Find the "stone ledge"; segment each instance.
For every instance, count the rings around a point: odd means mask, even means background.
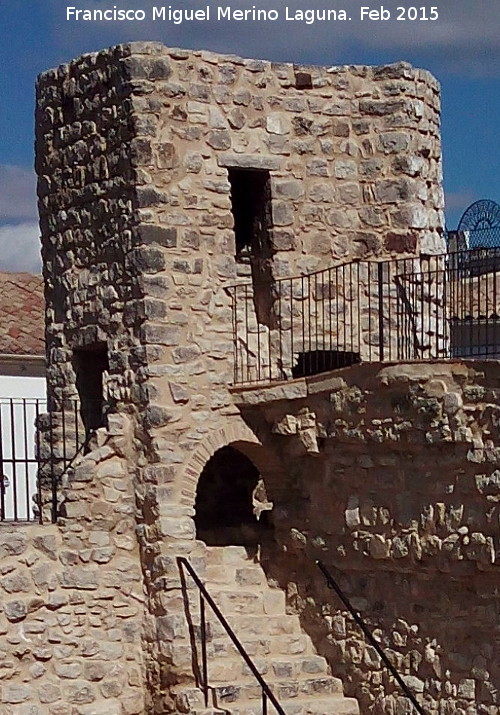
[[[282,400],[299,399],[325,392],[334,392],[350,385],[369,386],[376,388],[382,384],[449,378],[452,383],[457,378],[466,378],[469,373],[478,377],[485,374],[491,379],[500,379],[500,360],[463,360],[458,358],[453,360],[445,360],[362,363],[315,375],[276,383],[260,383],[251,385],[237,386],[230,388],[234,403],[239,406],[247,406]]]
[[[291,381],[269,384],[271,385],[260,385],[243,388],[234,387],[230,389],[235,403],[242,406],[249,405],[254,405],[267,402],[283,400],[299,399],[307,397],[307,384],[305,378],[300,378]]]
[[[260,169],[276,171],[280,169],[281,163],[280,159],[273,156],[266,156],[259,154],[224,154],[217,157],[218,166],[230,168]]]

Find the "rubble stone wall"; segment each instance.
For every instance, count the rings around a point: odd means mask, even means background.
[[[135,501],[130,463],[130,422],[114,416],[109,432],[100,430],[90,452],[79,460],[66,476],[61,517],[57,525],[0,525],[0,602],[0,715],[142,715],[145,711],[145,671],[141,637],[145,628],[145,596],[135,526]]]
[[[49,384],[65,394],[71,390],[72,372],[69,350],[76,345],[107,341],[113,387],[119,396],[137,382],[136,393],[147,401],[156,390],[159,404],[170,406],[172,416],[193,411],[188,386],[195,370],[209,410],[219,411],[229,404],[224,385],[231,381],[230,301],[221,287],[240,275],[250,277],[250,265],[236,263],[228,168],[268,169],[271,179],[271,272],[273,278],[311,271],[339,260],[412,254],[440,248],[439,231],[443,224],[438,84],[428,73],[403,63],[386,67],[306,67],[175,50],[153,43],[133,43],[81,58],[39,77],[37,107],[37,164],[48,308]],[[171,364],[172,388],[162,374],[140,373],[143,366],[156,361]]]
[[[46,302],[46,333],[49,395],[57,398],[77,396],[72,358],[73,349],[107,342],[111,373],[123,391],[130,376],[131,349],[137,342],[132,317],[141,293],[135,261],[140,261],[135,249],[133,228],[136,224],[133,174],[134,170],[133,120],[130,111],[130,91],[119,63],[113,61],[115,54],[111,52],[87,57],[42,74],[38,79],[36,112],[38,192]]]
[[[333,376],[319,376],[273,388],[240,392],[236,398],[255,433],[283,460],[282,482],[274,482],[272,473],[267,479],[268,496],[272,501],[277,544],[268,559],[267,574],[287,589],[289,607],[297,611],[321,653],[328,657],[334,673],[342,677],[347,694],[357,696],[363,713],[404,713],[407,705],[379,657],[331,591],[313,561],[322,560],[367,623],[406,682],[429,713],[479,712],[495,715],[499,707],[500,663],[496,631],[498,627],[498,590],[500,471],[499,367],[493,363],[454,363],[357,366]]]

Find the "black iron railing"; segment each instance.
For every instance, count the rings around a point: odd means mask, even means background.
[[[0,521],[40,521],[41,514],[37,512],[37,506],[41,501],[40,483],[38,479],[39,455],[38,433],[36,427],[41,415],[46,409],[46,401],[41,399],[0,398]]]
[[[48,411],[46,399],[26,398],[0,398],[0,522],[35,522],[56,521],[58,517],[58,501],[63,477],[78,456],[87,449],[92,432],[85,428],[86,419],[79,402],[75,400],[67,400],[61,408]]]
[[[188,560],[184,557],[178,557],[177,561],[181,577],[181,583],[186,602],[188,602],[187,595],[187,585],[185,571],[187,571],[197,587],[199,594],[200,626],[201,669],[198,669],[197,676],[199,681],[197,684],[203,692],[205,707],[209,706],[209,695],[211,690],[207,654],[207,628],[206,605],[208,605],[227,634],[261,688],[262,698],[261,703],[262,715],[267,715],[269,702],[273,705],[278,715],[286,715],[275,696],[225,618]],[[212,706],[218,706],[215,701]],[[198,661],[197,652],[195,661]]]
[[[375,639],[366,623],[353,606],[348,598],[327,568],[324,563],[318,560],[316,564],[322,573],[329,588],[335,592],[344,606],[349,612],[369,642],[377,652],[381,660],[387,668],[398,684],[404,694],[409,700],[419,715],[427,715],[407,685],[383,650],[379,642]]]
[[[302,276],[279,279],[265,283],[236,285],[229,289],[232,298],[235,384],[280,380],[310,375],[361,362],[439,359],[458,357],[500,358],[500,248],[376,262],[364,261],[352,262]]]

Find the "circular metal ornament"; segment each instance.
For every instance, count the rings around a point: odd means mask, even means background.
[[[458,231],[471,231],[488,229],[500,227],[500,205],[492,200],[484,199],[476,201],[472,204],[464,211],[457,228]]]

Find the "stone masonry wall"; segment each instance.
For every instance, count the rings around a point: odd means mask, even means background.
[[[47,306],[47,348],[49,395],[58,403],[76,396],[73,350],[106,343],[109,365],[105,380],[106,395],[117,410],[129,409],[136,446],[134,477],[139,542],[149,610],[158,625],[144,630],[146,669],[154,711],[163,712],[168,685],[191,670],[186,662],[177,672],[168,645],[176,635],[164,619],[171,618],[165,587],[179,580],[174,555],[196,550],[193,503],[198,475],[213,451],[248,432],[227,389],[233,378],[232,312],[227,285],[250,278],[250,264],[236,262],[228,167],[268,170],[271,186],[269,280],[356,258],[400,256],[441,249],[442,204],[438,86],[429,74],[403,63],[387,67],[304,67],[166,48],[156,43],[134,43],[87,55],[39,77],[37,99],[37,169]]]
[[[37,163],[48,307],[49,382],[51,389],[74,396],[74,378],[70,361],[72,347],[102,340],[108,343],[111,383],[122,398],[132,383],[139,384],[131,397],[154,401],[170,410],[169,418],[193,411],[191,391],[185,387],[195,378],[198,409],[218,412],[229,404],[224,386],[231,381],[231,319],[228,297],[221,288],[240,274],[249,275],[249,266],[236,263],[227,167],[268,169],[271,177],[272,229],[272,274],[275,278],[324,267],[341,259],[406,255],[438,248],[442,214],[438,86],[431,76],[404,63],[387,67],[304,67],[175,50],[153,43],[133,43],[81,58],[39,77],[37,107]],[[145,366],[158,361],[166,368],[156,373]],[[299,74],[311,75],[306,88],[300,89]],[[159,441],[157,452],[169,452]]]
[[[321,653],[328,657],[334,673],[343,678],[346,693],[358,697],[362,713],[407,713],[408,704],[376,653],[326,585],[313,560],[323,560],[428,713],[481,713],[495,715],[499,712],[498,588],[500,472],[499,366],[495,364],[459,362],[358,367],[266,389],[241,391],[235,394],[247,421],[269,449],[280,455],[283,463],[282,480],[263,474],[273,507],[277,544],[267,558],[267,574],[287,589],[289,607],[297,611]]]
[[[93,449],[68,472],[63,493],[62,517],[57,525],[10,526],[3,523],[0,528],[0,586],[1,600],[0,628],[0,715],[142,715],[145,711],[145,680],[142,635],[145,626],[145,599],[135,526],[135,502],[130,464],[130,422],[114,415],[109,431],[99,430]]]

